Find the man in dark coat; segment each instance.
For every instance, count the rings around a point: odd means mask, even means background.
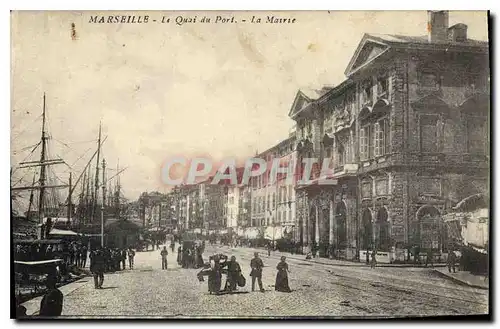
[[[81,263],[81,267],[85,269],[87,257],[88,256],[87,247],[86,245],[83,245],[81,249],[80,257]]]
[[[180,246],[178,247],[177,256],[177,263],[180,265],[182,265],[182,258],[183,254],[182,247]]]
[[[263,262],[259,257],[258,252],[254,252],[254,257],[251,261],[250,266],[252,270],[251,271],[250,275],[252,278],[252,291],[256,290],[255,289],[255,281],[257,280],[261,292],[262,292],[266,291],[263,289],[262,280],[262,270],[264,266]]]
[[[123,270],[127,269],[126,268],[126,265],[127,251],[124,247],[121,251],[121,259]]]
[[[129,247],[128,251],[129,267],[131,269],[133,269],[134,263],[135,251],[131,248],[133,247]]]
[[[56,288],[56,278],[55,274],[49,274],[46,284],[48,290],[41,301],[39,315],[43,317],[53,317],[60,316],[62,312],[63,302],[63,295],[60,290]]]
[[[234,291],[237,289],[238,283],[239,278],[241,274],[241,268],[239,264],[236,260],[236,256],[231,256],[231,257],[230,261],[225,263],[225,266],[227,266],[227,278],[225,290],[230,291]]]
[[[90,261],[90,270],[93,274],[94,279],[94,283],[95,289],[101,289],[104,279],[105,261],[105,257],[103,252],[100,248],[91,252]]]
[[[160,254],[161,254],[162,266],[162,270],[166,270],[167,268],[167,258],[168,252],[166,246],[164,246],[163,249]]]

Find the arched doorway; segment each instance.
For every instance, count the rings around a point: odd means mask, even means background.
[[[299,240],[300,246],[303,246],[304,242],[304,222],[302,216],[301,217],[299,220]]]
[[[370,210],[365,208],[362,214],[362,230],[361,249],[363,250],[367,250],[371,248],[372,248],[373,242],[373,234],[372,215]]]
[[[327,208],[323,208],[321,212],[321,222],[322,224],[320,230],[320,257],[324,257],[328,256],[329,241],[330,235],[330,209],[328,206]]]
[[[378,210],[376,219],[377,233],[377,249],[380,251],[389,251],[391,247],[391,239],[390,235],[389,228],[388,214],[386,208],[383,207]]]
[[[316,227],[317,223],[316,214],[316,206],[312,206],[310,210],[309,217],[309,223],[308,227],[309,233],[309,239],[310,237],[309,243],[312,247],[315,242],[316,242]]]
[[[422,250],[443,250],[443,247],[446,243],[446,231],[444,226],[441,222],[441,215],[438,209],[433,206],[424,206],[417,211],[417,219],[418,223],[417,230],[417,236],[421,251]]]
[[[346,212],[347,214],[345,203],[341,201],[337,205],[335,213],[336,224],[337,230],[337,249],[345,249],[347,246],[347,237],[346,216]]]

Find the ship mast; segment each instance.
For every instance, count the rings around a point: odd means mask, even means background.
[[[99,164],[100,159],[101,141],[101,122],[99,125],[98,146],[97,154],[96,169],[95,181],[94,192],[93,206],[92,213],[92,222],[94,222],[96,211],[98,197],[99,181],[99,170],[100,162]]]
[[[119,166],[119,160],[118,158],[117,167],[117,180],[116,199],[116,205],[117,217],[119,220],[120,216],[120,180],[119,173],[120,175]]]
[[[38,205],[39,211],[38,210],[40,224],[43,224],[44,212],[43,206],[45,194],[45,167],[44,163],[46,158],[46,134],[45,130],[46,118],[46,96],[44,92],[43,101],[42,126],[41,145],[41,154],[40,161],[41,165],[39,182],[40,186],[39,197],[39,201]]]

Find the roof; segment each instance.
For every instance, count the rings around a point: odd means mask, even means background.
[[[462,42],[448,41],[441,43],[429,43],[427,35],[423,36],[415,36],[397,35],[387,34],[367,33],[366,35],[377,40],[389,43],[410,44],[420,44],[431,45],[435,46],[441,44],[449,45],[466,46],[484,47],[488,47],[488,41],[483,41],[471,39],[468,39]]]
[[[44,217],[43,220],[44,225],[46,223],[48,218],[51,218],[53,224],[54,223],[65,223],[69,222],[69,219],[64,217]]]
[[[118,229],[125,230],[138,230],[140,227],[140,225],[125,219],[118,219],[120,220],[114,219],[107,219],[106,222],[105,226],[106,230],[115,229],[120,228]]]
[[[444,42],[428,42],[428,36],[411,36],[388,34],[365,33],[358,45],[344,73],[349,76],[362,67],[376,58],[382,55],[392,48],[414,49],[418,49],[454,51],[488,52],[489,46],[488,41],[483,41],[471,39],[459,42],[448,40]],[[378,49],[374,52],[370,52],[370,46]]]
[[[70,236],[76,236],[79,234],[75,232],[70,230],[54,229],[52,229],[49,234],[52,235]]]

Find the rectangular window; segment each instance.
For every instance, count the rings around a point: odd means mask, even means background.
[[[478,154],[486,154],[487,142],[489,139],[487,127],[486,120],[485,118],[477,117],[467,117],[467,134],[468,138],[467,145],[469,153]]]
[[[372,84],[368,81],[364,83],[363,82],[361,93],[361,104],[363,105],[372,101]]]
[[[339,142],[338,144],[337,142],[337,164],[338,166],[342,166],[345,164],[346,150],[344,144]]]
[[[419,193],[425,195],[440,196],[441,194],[441,180],[438,178],[420,177],[419,180]]]
[[[438,151],[438,146],[437,148],[438,143],[437,124],[437,116],[431,115],[422,115],[420,118],[420,137],[421,151],[423,152],[434,153]]]
[[[372,194],[372,185],[371,181],[366,181],[362,183],[362,191],[361,189],[362,198],[371,198]]]
[[[377,80],[377,96],[380,97],[387,95],[388,88],[388,84],[387,77],[379,77]]]
[[[388,193],[388,180],[386,179],[378,179],[380,180],[376,180],[375,185],[376,191],[376,195],[381,196],[387,195]]]
[[[369,128],[370,127],[366,126],[360,129],[360,135],[359,139],[360,143],[360,156],[361,160],[367,160],[369,157]]]
[[[425,88],[433,89],[437,89],[439,87],[438,80],[438,76],[436,73],[432,72],[424,72],[426,71],[419,73],[419,86]]]

